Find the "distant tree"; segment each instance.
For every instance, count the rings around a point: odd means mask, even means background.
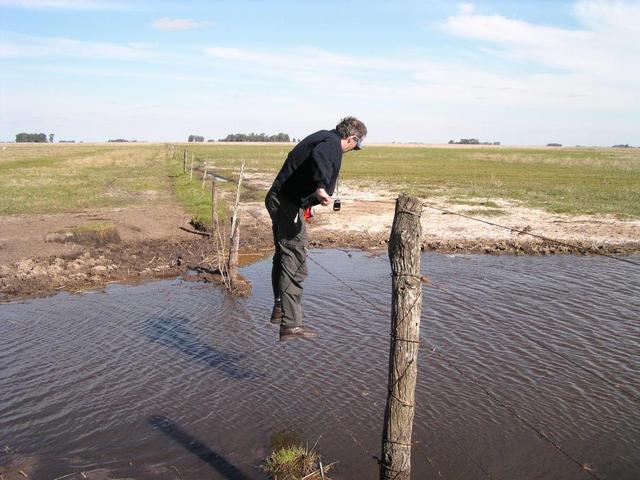
[[[46,134],[42,133],[20,133],[16,135],[16,143],[32,142],[39,143],[47,143],[47,138]]]
[[[55,134],[51,133],[49,135],[49,143],[54,143],[54,135]]]
[[[457,143],[453,140],[449,140],[448,144],[454,144]]]
[[[612,148],[633,148],[628,144],[616,144],[618,145],[613,145]]]
[[[188,142],[204,142],[204,140],[205,140],[203,136],[193,135],[189,135],[188,140]]]
[[[562,147],[562,144],[558,143],[549,143],[545,146],[550,147]]]
[[[287,142],[287,143],[292,141],[288,134],[282,132],[274,135],[268,135],[264,133],[257,134],[253,133],[247,134],[239,133],[233,134],[229,134],[224,138],[218,141],[231,142]]]

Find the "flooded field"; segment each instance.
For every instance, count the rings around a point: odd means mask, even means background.
[[[235,300],[214,286],[171,280],[136,286],[111,285],[105,293],[61,294],[50,298],[0,305],[0,447],[8,446],[33,465],[31,479],[50,479],[77,472],[64,478],[88,478],[185,479],[264,479],[257,467],[274,445],[294,440],[317,446],[326,462],[337,461],[335,479],[375,479],[385,401],[389,339],[390,273],[387,257],[335,250],[315,250],[311,257],[351,286],[357,295],[312,262],[306,286],[305,311],[307,322],[322,333],[319,339],[308,342],[278,344],[276,328],[267,323],[271,308],[270,259],[245,268],[243,274],[253,282],[252,298]],[[527,257],[424,254],[423,271],[432,282],[424,288],[422,334],[444,357],[424,346],[420,360],[414,433],[413,479],[567,479],[596,478],[624,480],[640,478],[640,268],[611,259],[574,256]],[[476,381],[475,386],[441,359],[445,357]]]

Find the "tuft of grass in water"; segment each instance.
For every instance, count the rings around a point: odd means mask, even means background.
[[[314,448],[305,447],[300,445],[292,445],[279,448],[272,452],[266,459],[262,467],[263,471],[275,479],[280,480],[300,480],[304,478],[307,480],[314,480],[322,478],[318,466],[318,461],[319,457]],[[329,465],[323,468],[325,474],[329,469]],[[325,478],[330,478],[325,475]]]

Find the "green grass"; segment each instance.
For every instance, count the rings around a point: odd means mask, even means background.
[[[640,217],[640,149],[532,148],[446,148],[426,147],[404,148],[370,146],[361,151],[345,154],[341,178],[365,187],[370,185],[387,190],[392,195],[405,192],[427,199],[441,198],[455,203],[498,210],[503,207],[496,200],[505,200],[558,213],[583,214],[611,214],[621,217]],[[195,172],[192,184],[182,172],[182,152],[185,147],[195,154],[196,164],[212,163],[217,173],[235,180],[241,162],[245,160],[247,173],[263,173],[265,178],[274,178],[293,145],[220,145],[214,143],[179,145],[175,157],[167,158],[165,146],[156,144],[112,145],[8,145],[6,151],[0,151],[0,214],[61,212],[108,206],[126,206],[160,201],[175,188],[178,199],[193,216],[209,223],[211,205],[209,186],[202,190],[199,174]],[[247,187],[243,187],[243,200],[261,201],[266,189]],[[235,189],[235,184],[218,182],[218,188],[230,192]]]
[[[318,467],[318,455],[314,449],[298,445],[282,446],[269,455],[262,466],[263,471],[275,479],[282,480],[301,480],[302,478],[317,479],[321,478]],[[328,468],[324,467],[324,472],[328,471]],[[313,475],[314,471],[317,474]]]
[[[344,180],[380,186],[393,194],[404,192],[426,198],[456,198],[455,203],[477,202],[481,198],[485,207],[499,207],[494,200],[503,199],[557,213],[584,214],[609,214],[634,217],[640,216],[640,149],[563,148],[559,149],[535,148],[450,148],[425,147],[407,148],[385,147],[368,147],[361,151],[345,154],[341,176]],[[275,176],[292,145],[229,145],[201,144],[187,147],[200,159],[207,159],[221,169],[237,169],[241,161],[245,160],[248,171],[265,172]]]
[[[170,190],[164,158],[166,148],[161,145],[112,146],[98,145],[28,145],[13,144],[0,152],[0,215],[28,213],[47,213],[72,212],[95,208],[140,205],[162,202]]]
[[[202,180],[198,172],[194,172],[193,178],[190,181],[190,161],[187,165],[187,172],[183,173],[182,153],[181,149],[176,156],[168,158],[168,170],[170,177],[175,181],[173,183],[178,201],[195,222],[211,226],[212,206],[211,183],[207,182],[204,188],[202,188]],[[227,204],[222,197],[225,192],[235,191],[235,185],[231,182],[216,182],[216,187],[218,190],[218,206],[217,213],[219,219],[226,219],[229,214]]]

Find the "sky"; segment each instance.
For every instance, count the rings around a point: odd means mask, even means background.
[[[217,140],[231,133],[286,133],[295,138],[335,126],[342,117],[353,114],[367,123],[369,143],[404,142],[445,143],[451,139],[471,138],[510,145],[543,145],[554,142],[570,145],[640,144],[640,1],[573,0],[493,0],[470,2],[419,0],[376,1],[336,0],[222,1],[0,0],[0,140],[12,141],[19,132],[54,133],[56,140],[97,141],[120,138],[148,141],[185,141],[190,133]]]

